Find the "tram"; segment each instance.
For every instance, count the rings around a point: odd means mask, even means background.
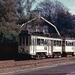
[[[36,33],[32,34],[27,31],[28,30],[25,30],[21,31],[21,32],[18,37],[18,54],[24,54],[29,55],[33,58],[41,58],[54,57],[58,57],[67,56],[69,54],[73,56],[74,56],[75,52],[75,40],[73,39],[69,39],[55,38],[51,37],[48,35],[46,35],[42,33]]]

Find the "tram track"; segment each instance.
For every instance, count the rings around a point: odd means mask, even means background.
[[[73,62],[75,61],[75,56],[73,57],[69,57],[55,58],[49,58],[45,59],[33,60],[20,60],[16,61],[14,60],[9,61],[9,60],[4,61],[0,61],[0,73],[3,72],[7,72],[20,70],[25,69],[29,69],[39,67],[46,66],[50,65],[48,66],[52,65],[59,64],[57,65],[62,64],[68,62],[68,63]],[[2,65],[3,65],[3,66],[2,67]]]
[[[16,66],[26,65],[30,66],[28,65],[32,66],[36,66],[39,65],[40,66],[48,64],[52,63],[50,64],[57,63],[61,63],[71,61],[75,61],[75,56],[73,57],[68,57],[56,58],[49,58],[45,59],[33,60],[27,60],[19,61],[15,61]]]

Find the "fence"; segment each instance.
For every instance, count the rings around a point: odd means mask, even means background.
[[[18,47],[18,43],[17,42],[15,43],[2,43],[1,41],[0,46],[0,59],[14,59],[17,55]]]

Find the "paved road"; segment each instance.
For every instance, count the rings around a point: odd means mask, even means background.
[[[32,69],[28,70],[27,70],[16,72],[11,73],[7,74],[2,74],[5,75],[75,75],[75,63],[70,63],[70,64],[56,65],[43,67],[38,68],[34,69],[30,70]]]

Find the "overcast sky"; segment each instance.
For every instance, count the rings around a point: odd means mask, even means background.
[[[74,14],[75,14],[75,0],[57,0],[64,4],[67,8],[69,8],[71,13]]]
[[[75,0],[57,0],[64,4],[67,8],[69,8],[71,13],[74,14],[75,14]],[[38,2],[42,1],[44,0],[35,0]]]

